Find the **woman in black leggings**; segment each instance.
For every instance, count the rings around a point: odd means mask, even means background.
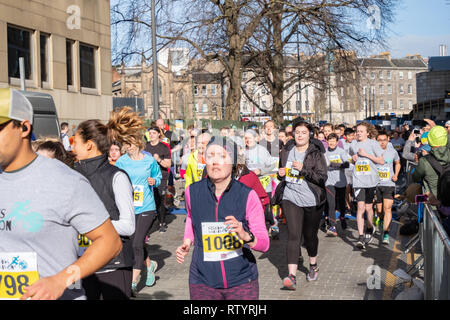
[[[293,129],[295,139],[284,147],[280,155],[279,179],[283,179],[287,182],[283,193],[282,208],[288,225],[288,237],[287,254],[289,275],[283,281],[283,286],[287,289],[296,290],[296,276],[299,253],[300,242],[303,235],[310,262],[310,271],[307,277],[308,282],[317,280],[318,274],[317,260],[318,246],[318,231],[321,217],[326,199],[325,184],[327,177],[327,167],[325,158],[319,146],[320,141],[311,138],[313,130],[308,122],[294,120]]]

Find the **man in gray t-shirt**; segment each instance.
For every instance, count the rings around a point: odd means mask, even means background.
[[[35,300],[74,299],[85,299],[79,280],[97,271],[118,254],[123,246],[103,204],[87,180],[80,174],[74,171],[58,160],[36,156],[31,147],[31,128],[33,113],[31,104],[23,94],[13,89],[0,89],[0,135],[0,276],[0,299],[31,299]],[[77,259],[78,245],[77,237],[78,233],[86,235],[93,243],[81,258]]]
[[[379,177],[377,169],[378,167],[376,163],[370,159],[367,155],[371,156],[378,157],[382,156],[383,151],[378,143],[374,140],[370,139],[366,139],[365,141],[360,141],[354,140],[349,150],[349,154],[354,158],[354,166],[352,178],[353,178],[353,188],[373,188],[377,186],[379,182]]]

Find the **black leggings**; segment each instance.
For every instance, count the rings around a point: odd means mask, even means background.
[[[331,226],[336,227],[336,208],[340,213],[340,218],[344,217],[346,205],[345,202],[345,193],[346,187],[339,188],[332,186],[326,186],[327,202],[327,213],[329,220]]]
[[[115,270],[111,272],[97,273],[82,279],[82,285],[86,293],[87,300],[128,300],[131,296],[132,272],[132,267]]]
[[[298,264],[300,242],[303,235],[305,244],[309,257],[316,257],[318,252],[318,233],[321,217],[323,210],[323,206],[307,207],[299,207],[288,200],[282,200],[282,209],[285,216],[288,228],[287,260],[288,264]]]
[[[156,188],[153,188],[154,192],[154,196],[157,213],[159,222],[162,223],[166,223],[165,219],[167,211],[167,210],[164,204],[164,192],[167,188],[166,183],[167,185],[167,181],[161,183],[161,185]]]
[[[134,262],[133,269],[141,270],[146,258],[148,257],[147,252],[145,248],[145,238],[154,221],[156,217],[155,211],[148,211],[140,214],[135,215],[135,220],[136,224],[135,231],[134,235],[132,237],[134,257]]]
[[[269,198],[269,205],[268,203],[265,207],[264,213],[265,217],[265,221],[269,223],[270,226],[273,226],[275,223],[271,204],[272,194],[273,193],[269,192],[267,194]]]

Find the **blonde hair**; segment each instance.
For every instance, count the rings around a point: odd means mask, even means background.
[[[369,123],[365,122],[361,122],[355,127],[364,126],[366,129],[368,134],[368,138],[371,139],[376,139],[377,135],[378,135],[378,131],[375,126]]]
[[[137,146],[140,150],[144,149],[146,144],[145,139],[145,128],[143,124],[143,119],[136,114],[130,107],[125,107],[117,111],[112,113],[109,122],[106,124],[110,132],[112,140],[118,141],[122,144],[128,144]]]

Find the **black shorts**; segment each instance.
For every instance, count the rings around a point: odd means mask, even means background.
[[[376,189],[376,202],[378,203],[382,203],[384,199],[390,200],[394,200],[395,192],[395,187],[385,186],[378,186]]]
[[[367,204],[372,204],[375,196],[376,188],[374,187],[370,188],[354,188],[353,190],[356,202],[360,202],[364,201]]]

